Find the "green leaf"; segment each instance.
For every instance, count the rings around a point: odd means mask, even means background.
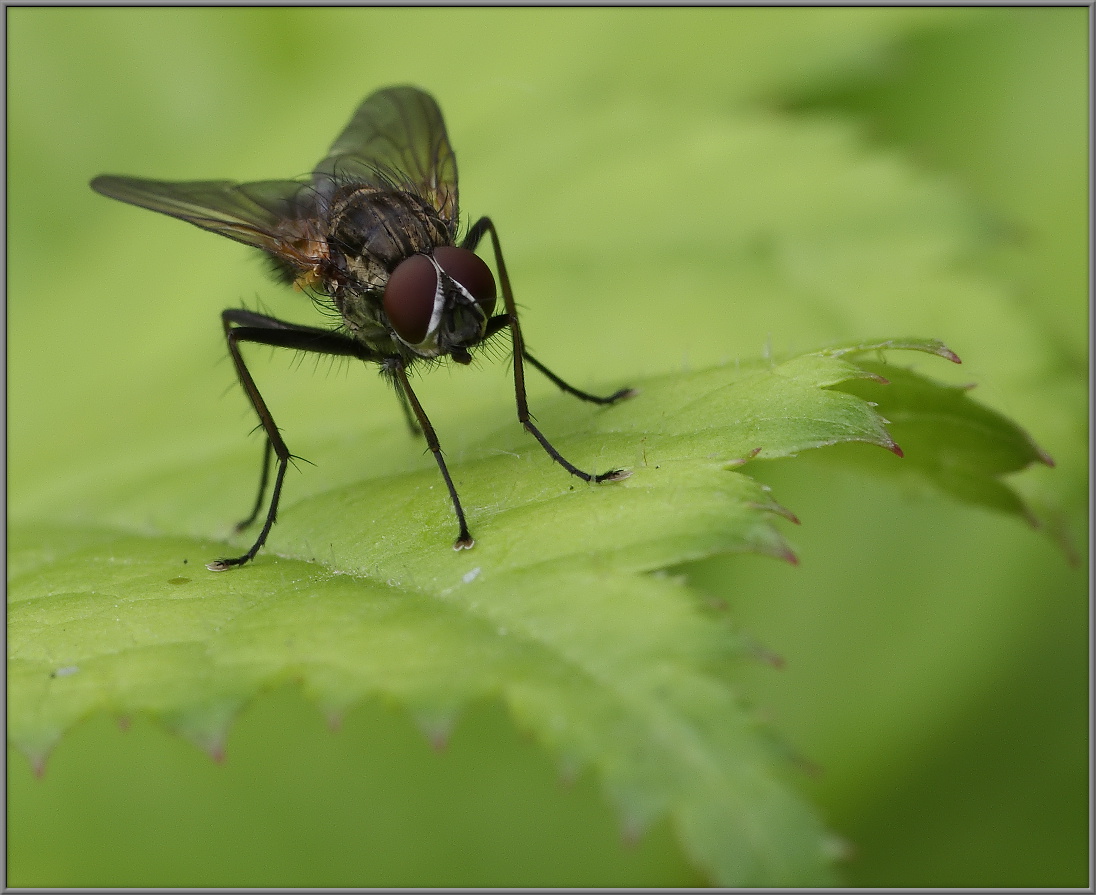
[[[889,422],[888,428],[907,454],[914,468],[942,490],[963,501],[1022,516],[1037,527],[1040,522],[1015,491],[1000,479],[1037,462],[1053,467],[1053,461],[1026,433],[1001,414],[974,401],[965,387],[939,385],[909,371],[879,363],[863,362],[862,366],[886,379],[887,385],[869,381],[842,383],[842,390],[874,402]],[[896,468],[888,464],[885,468],[893,472]]]
[[[850,362],[851,349],[835,349],[777,362],[758,361],[648,379],[635,399],[607,410],[578,407],[565,395],[544,403],[543,418],[561,452],[587,468],[630,463],[634,474],[625,481],[586,487],[560,472],[527,435],[472,425],[482,435],[451,464],[478,542],[472,552],[449,550],[454,527],[444,489],[428,457],[417,471],[390,473],[286,502],[268,552],[251,565],[221,575],[207,572],[202,563],[231,548],[186,536],[121,524],[113,528],[28,520],[12,527],[9,592],[9,737],[40,769],[50,748],[73,723],[95,712],[156,716],[218,758],[233,718],[262,688],[296,679],[332,719],[377,695],[407,708],[428,736],[443,742],[460,709],[479,697],[500,698],[517,722],[555,755],[562,769],[594,768],[632,837],[669,812],[689,856],[725,886],[829,883],[828,839],[817,817],[781,783],[780,754],[726,685],[726,665],[743,654],[743,645],[679,580],[651,573],[689,560],[742,550],[794,559],[773,519],[789,515],[742,466],[828,445],[862,442],[897,450],[880,416],[856,391],[866,381],[878,385],[880,366]],[[961,393],[887,366],[909,417],[947,415],[953,425],[926,430],[924,464],[961,452],[946,484],[970,478],[984,485],[1017,465],[1026,436]],[[157,484],[157,499],[205,491],[190,464],[179,464]],[[948,356],[940,344],[908,340],[856,346],[859,352],[902,346]],[[223,477],[236,461],[228,451],[199,476]],[[971,450],[970,431],[979,432],[981,450]]]
[[[242,437],[255,423],[225,361],[216,312],[244,301],[305,322],[308,305],[267,285],[239,246],[91,195],[86,180],[106,170],[165,177],[277,177],[308,169],[363,94],[382,83],[417,82],[439,94],[459,154],[466,211],[491,214],[500,227],[532,346],[576,383],[631,381],[634,375],[754,356],[767,337],[782,353],[879,332],[940,333],[965,356],[982,400],[1028,423],[1061,464],[1053,475],[1025,475],[1016,485],[1065,500],[1087,521],[1086,240],[1087,11],[981,11],[979,28],[1006,51],[987,77],[968,10],[820,10],[43,10],[12,10],[9,331],[9,505],[20,564],[30,570],[89,539],[103,547],[86,567],[142,556],[156,538],[178,545],[158,583],[195,575],[251,498],[259,445]],[[755,696],[827,774],[805,785],[833,825],[856,840],[858,879],[955,882],[931,862],[946,852],[970,879],[1010,879],[1023,855],[1084,855],[1085,724],[1083,575],[1063,581],[1043,545],[984,513],[960,510],[943,519],[936,500],[911,507],[897,488],[870,489],[853,474],[819,478],[817,463],[753,464],[808,523],[795,533],[804,568],[722,558],[709,585],[736,621],[790,657],[786,674],[714,663],[729,687]],[[235,766],[178,774],[174,791],[131,780],[126,759],[194,758],[158,736],[120,747],[108,724],[89,724],[68,738],[45,781],[24,783],[10,810],[23,879],[86,882],[93,864],[109,885],[122,867],[138,885],[199,860],[212,885],[269,869],[272,849],[254,831],[278,823],[303,880],[343,842],[341,873],[376,880],[378,850],[418,867],[429,824],[395,825],[375,806],[389,839],[366,855],[353,846],[364,830],[353,796],[331,805],[302,788],[309,812],[271,812],[286,728],[301,718],[267,695],[254,708],[272,716],[247,768],[231,742]],[[248,358],[293,448],[319,466],[291,476],[285,517],[267,554],[330,560],[329,532],[361,508],[323,499],[392,479],[418,490],[390,505],[446,557],[452,522],[430,461],[400,428],[398,409],[360,375],[287,375],[259,349]],[[521,475],[558,484],[559,473],[515,426],[503,366],[423,378],[423,398],[461,471],[491,450],[521,453]],[[880,149],[878,117],[862,128],[845,113],[793,114],[795,92],[905,71],[912,46],[901,39],[929,16],[962,40],[938,46],[945,73],[931,95],[899,81],[891,93],[925,112],[902,125],[921,142]],[[1004,228],[971,210],[988,176],[1046,202],[1045,213],[1007,221],[1034,255],[1018,278],[970,260]],[[161,805],[205,825],[205,779],[241,813],[222,828],[236,850],[183,850]],[[849,455],[856,468],[917,475],[918,451],[895,429],[907,458],[842,443],[811,456]],[[477,513],[478,557],[500,482],[465,478],[461,492]],[[553,439],[588,418],[568,402],[550,403],[533,391],[533,407]],[[480,881],[448,834],[439,837],[439,882]],[[497,853],[529,787],[515,779],[489,842]],[[607,465],[643,459],[625,434],[590,448]],[[132,802],[148,810],[146,862],[134,872]],[[930,170],[942,156],[923,140],[960,146],[971,171]],[[316,765],[332,739],[301,724],[303,766]],[[575,847],[549,835],[546,848],[581,878]],[[1073,16],[1071,43],[1047,39],[1048,15]],[[457,66],[422,34],[425,26],[476,63]],[[82,672],[58,655],[56,683],[76,687]],[[346,774],[359,775],[367,759],[341,739]],[[251,773],[250,804],[219,771]],[[209,711],[207,729],[187,728],[214,748],[222,723]],[[604,418],[624,424],[649,394]],[[970,764],[940,761],[943,743],[968,755]],[[323,43],[322,90],[316,90],[316,55],[301,49]],[[873,555],[852,523],[873,520]],[[429,804],[432,784],[419,782],[408,803]],[[358,554],[358,561],[374,546],[362,519]],[[362,55],[374,34],[385,34],[383,51]],[[1027,68],[1014,66],[1009,42],[1026,52]],[[674,496],[661,509],[689,522]],[[235,574],[216,584],[229,603]],[[330,827],[299,821],[330,812]],[[132,799],[110,802],[120,780]],[[64,586],[84,589],[83,567]],[[925,816],[925,803],[958,808]],[[440,737],[442,714],[423,723]],[[1007,786],[1024,767],[1026,788]]]
[[[1023,517],[1037,528],[1042,522],[1015,491],[1000,479],[1036,463],[1054,467],[1054,461],[1028,434],[1003,415],[969,398],[972,385],[954,386],[933,382],[907,369],[887,364],[881,354],[877,360],[860,360],[857,365],[871,376],[841,383],[839,389],[865,399],[878,409],[899,446],[897,451],[911,462],[899,466],[837,451],[828,457],[893,476],[920,477],[962,501]],[[883,342],[853,344],[827,349],[826,353],[836,356],[870,355],[883,349],[918,349],[960,363],[958,356],[939,341],[930,340],[891,340]]]

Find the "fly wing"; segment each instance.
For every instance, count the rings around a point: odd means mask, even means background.
[[[457,228],[459,212],[456,159],[449,142],[441,111],[431,95],[415,87],[401,86],[379,90],[365,100],[314,172],[313,180],[317,193],[324,195],[334,186],[343,183],[359,183],[385,189],[395,187],[419,195],[430,202],[454,233]]]
[[[307,264],[308,260],[301,255],[302,243],[309,237],[306,224],[307,206],[313,195],[310,184],[292,180],[255,182],[241,184],[230,181],[203,181],[169,182],[103,174],[91,181],[91,187],[103,195],[189,222],[201,228],[299,263]]]

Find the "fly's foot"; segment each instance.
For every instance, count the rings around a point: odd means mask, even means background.
[[[220,572],[225,571],[233,567],[241,565],[251,560],[253,556],[249,554],[241,557],[217,560],[206,564],[206,568],[212,572]]]

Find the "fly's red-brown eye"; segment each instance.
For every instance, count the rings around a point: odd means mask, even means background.
[[[479,305],[488,319],[493,314],[496,298],[496,286],[491,270],[483,260],[470,250],[448,246],[443,246],[434,250],[433,257],[444,272],[466,289]]]
[[[429,258],[421,253],[410,257],[399,264],[390,276],[384,292],[383,307],[391,325],[400,338],[410,345],[419,345],[426,337],[433,312],[438,282],[437,271]]]

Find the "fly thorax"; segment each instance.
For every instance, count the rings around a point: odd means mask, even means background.
[[[383,348],[391,343],[390,333],[379,306],[378,292],[364,292],[356,288],[344,288],[337,291],[333,296],[334,303],[348,332],[357,339],[373,347]]]

